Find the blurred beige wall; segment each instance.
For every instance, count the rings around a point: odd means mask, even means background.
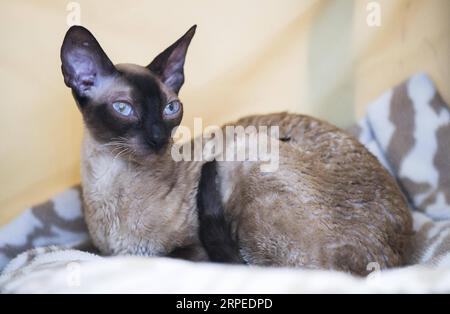
[[[385,0],[379,1],[357,0],[315,1],[303,0],[234,0],[94,1],[78,1],[81,9],[81,24],[92,30],[114,63],[131,62],[145,65],[159,52],[174,41],[193,24],[198,24],[198,30],[190,49],[185,70],[187,79],[181,94],[185,107],[184,124],[191,126],[193,117],[202,117],[205,123],[219,124],[246,114],[287,110],[315,115],[342,126],[348,125],[364,114],[366,104],[387,89],[419,71],[429,73],[448,102],[450,98],[450,0]],[[59,49],[67,27],[67,1],[10,1],[0,0],[0,84],[2,93],[0,127],[0,224],[6,223],[25,207],[43,200],[79,181],[79,153],[82,125],[80,116],[60,73]],[[369,27],[366,21],[368,13],[366,7],[369,2],[378,2],[381,8],[381,27]]]

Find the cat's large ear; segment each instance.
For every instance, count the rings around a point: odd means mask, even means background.
[[[184,82],[184,66],[186,53],[190,43],[195,33],[196,25],[194,25],[179,39],[173,44],[161,53],[147,66],[154,74],[158,75],[162,82],[173,91],[178,94],[178,93]]]
[[[61,49],[62,72],[64,77],[65,84],[76,92],[80,96],[88,96],[91,90],[100,84],[101,80],[115,73],[115,68],[93,35],[85,28],[81,26],[72,26],[66,33]]]

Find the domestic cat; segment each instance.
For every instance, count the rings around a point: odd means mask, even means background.
[[[196,260],[208,260],[238,263],[340,270],[358,274],[366,274],[368,263],[375,262],[382,268],[404,265],[404,255],[412,230],[411,217],[404,198],[396,183],[372,155],[352,137],[325,122],[307,116],[284,113],[246,117],[233,124],[245,126],[279,126],[279,170],[269,173],[260,172],[259,162],[240,161],[174,161],[170,153],[173,142],[170,132],[181,123],[183,107],[178,94],[184,82],[184,63],[187,50],[195,31],[195,26],[158,56],[146,67],[129,64],[113,65],[93,35],[85,27],[73,26],[67,31],[61,50],[62,71],[65,83],[70,88],[84,121],[85,129],[82,151],[81,171],[85,219],[94,244],[105,254],[132,254],[154,256],[173,256]]]

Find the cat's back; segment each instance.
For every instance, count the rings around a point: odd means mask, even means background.
[[[236,124],[244,126],[253,125],[280,126],[279,169],[271,173],[262,173],[256,165],[252,166],[236,164],[232,167],[224,163],[219,166],[219,172],[224,176],[222,192],[227,193],[225,210],[230,219],[239,220],[238,237],[243,245],[242,254],[255,264],[277,264],[289,266],[302,265],[314,268],[334,268],[338,265],[348,265],[341,269],[363,274],[369,262],[378,263],[382,268],[401,265],[411,231],[411,217],[404,197],[394,180],[373,156],[355,139],[341,130],[325,122],[306,116],[282,113],[273,115],[253,116],[239,120]]]

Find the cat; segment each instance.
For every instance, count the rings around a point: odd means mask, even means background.
[[[260,162],[236,161],[175,161],[170,153],[174,143],[170,133],[182,122],[183,105],[178,96],[184,81],[184,64],[187,51],[196,29],[195,25],[145,67],[132,64],[113,64],[92,34],[83,26],[72,26],[66,33],[61,49],[62,71],[65,83],[71,90],[85,125],[82,148],[81,171],[85,220],[95,246],[105,255],[127,254],[178,257],[196,261],[213,261],[273,266],[288,266],[315,269],[333,269],[362,275],[367,274],[367,264],[374,262],[385,268],[403,265],[412,230],[411,216],[404,197],[393,179],[372,155],[349,134],[325,122],[305,115],[282,113],[247,117],[229,125],[279,126],[279,170],[267,173],[260,171]]]

